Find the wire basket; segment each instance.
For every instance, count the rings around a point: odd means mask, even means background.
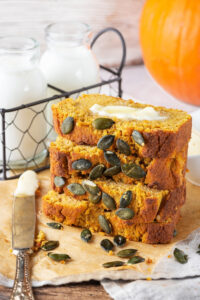
[[[58,101],[73,96],[74,98],[78,97],[81,93],[104,93],[113,96],[122,96],[122,71],[125,63],[126,53],[126,47],[124,39],[121,33],[116,28],[108,27],[96,34],[91,43],[91,48],[92,48],[100,36],[108,32],[113,32],[118,35],[122,46],[122,57],[118,68],[110,68],[100,65],[101,73],[101,82],[93,85],[70,91],[65,91],[51,85],[47,86],[55,91],[55,95],[51,97],[8,109],[0,108],[1,124],[1,130],[0,135],[2,151],[2,160],[0,160],[0,180],[7,180],[17,178],[19,177],[21,173],[28,169],[32,169],[37,172],[44,170],[49,168],[49,157],[48,146],[49,148],[48,138],[53,132],[53,127],[51,117],[48,116],[48,106]],[[9,147],[6,142],[9,132],[13,129],[19,131],[19,139],[16,143],[15,147]],[[33,133],[37,128],[38,120],[47,128],[46,133],[36,137]],[[25,112],[28,115],[29,123],[26,129],[20,128],[19,121],[23,116]],[[25,157],[23,153],[23,148],[29,139],[32,146],[30,150],[31,152],[30,158]],[[17,165],[13,163],[12,157],[16,154],[22,158],[17,161]]]

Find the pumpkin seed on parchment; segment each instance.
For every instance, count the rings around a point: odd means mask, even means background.
[[[137,251],[137,249],[126,249],[119,251],[116,255],[121,258],[128,258],[133,256]]]
[[[109,252],[110,251],[114,248],[114,244],[108,239],[104,239],[100,242],[100,246],[106,251]]]
[[[107,262],[102,265],[104,268],[107,268],[116,267],[122,266],[126,263],[122,261],[110,261],[112,262]]]
[[[58,253],[49,252],[48,255],[51,259],[57,262],[65,261],[63,262],[65,262],[71,259],[71,258],[68,254],[64,254]]]
[[[89,242],[91,240],[92,236],[92,234],[90,230],[88,229],[83,229],[81,232],[81,239],[86,242]]]

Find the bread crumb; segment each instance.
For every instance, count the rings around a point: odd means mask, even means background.
[[[173,255],[168,255],[168,258],[171,258],[172,256]]]
[[[147,281],[151,281],[153,279],[151,277],[147,277],[146,279]]]
[[[105,233],[104,232],[100,232],[99,233],[101,236],[105,236]]]
[[[156,220],[159,221],[160,221],[161,218],[160,215],[157,215]]]
[[[147,268],[147,271],[150,272],[151,272],[151,268]]]
[[[148,258],[146,260],[146,264],[151,264],[153,262],[152,259]]]
[[[113,251],[111,250],[107,253],[111,256],[113,255]]]
[[[38,251],[43,244],[47,241],[46,239],[46,235],[45,234],[41,229],[35,239],[34,248],[33,246],[33,251]]]

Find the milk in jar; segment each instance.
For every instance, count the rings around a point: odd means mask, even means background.
[[[34,39],[22,37],[10,36],[8,37],[0,37],[0,109],[10,109],[42,99],[46,97],[46,81],[38,66],[39,56],[39,45]],[[43,140],[46,134],[46,122],[41,112],[43,105],[37,105],[33,107],[17,110],[5,113],[6,162],[8,168],[21,168],[33,166],[39,162],[46,152]],[[2,137],[2,116],[0,115],[0,164],[2,165],[3,156]]]

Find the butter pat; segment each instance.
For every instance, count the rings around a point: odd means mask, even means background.
[[[127,106],[115,106],[113,105],[103,106],[96,104],[94,104],[90,109],[90,111],[101,116],[114,117],[124,120],[128,121],[131,120],[146,120],[150,121],[157,120],[164,120],[168,117],[164,116],[161,116],[158,111],[157,111],[152,107],[146,107],[142,109],[138,108],[135,108]]]
[[[26,171],[19,177],[18,183],[14,195],[17,196],[31,196],[35,195],[35,193],[39,186],[39,182],[37,176],[37,175],[34,171],[30,170]]]

